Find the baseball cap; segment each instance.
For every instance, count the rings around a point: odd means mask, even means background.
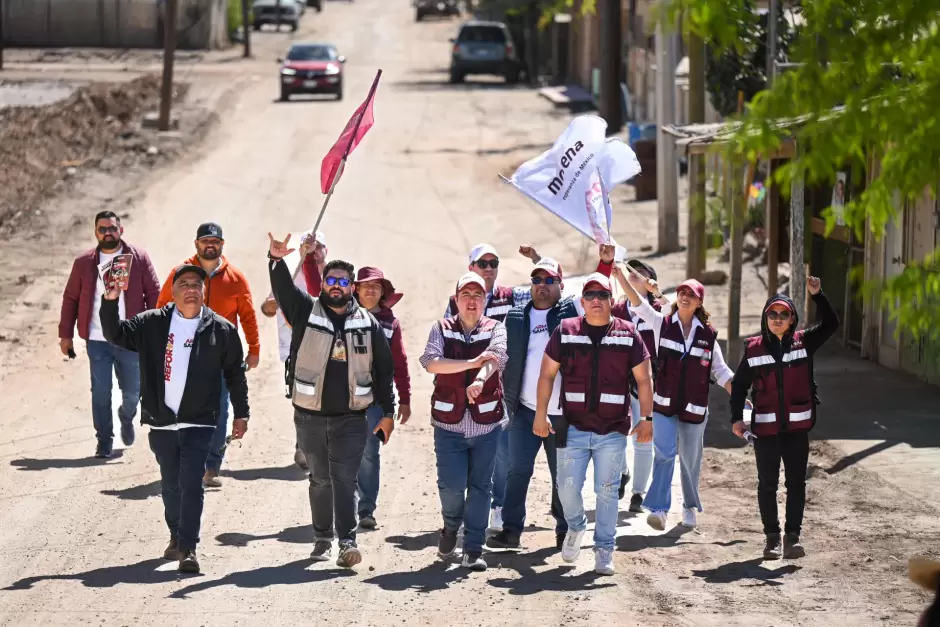
[[[327,246],[323,232],[318,230],[315,234],[315,242],[319,242],[322,246],[326,247]]]
[[[541,270],[546,272],[551,276],[559,279],[563,279],[563,273],[561,265],[553,259],[549,258],[542,258],[535,266],[529,276],[534,276],[537,270]]]
[[[485,280],[478,274],[474,272],[468,272],[459,279],[457,283],[455,292],[459,292],[464,287],[472,283],[478,285],[486,293],[486,287]]]
[[[704,300],[705,291],[703,286],[697,279],[688,279],[680,284],[676,289],[676,294],[684,288],[690,291],[701,300]]]
[[[494,247],[488,244],[483,243],[478,245],[471,249],[469,257],[470,264],[472,264],[476,262],[483,256],[487,254],[492,254],[498,258],[499,256]]]
[[[600,273],[596,272],[588,276],[582,288],[582,296],[585,292],[589,291],[592,286],[600,288],[608,292],[612,292],[609,278]]]
[[[174,272],[173,279],[174,284],[183,274],[191,272],[197,274],[204,282],[208,276],[207,272],[200,265],[184,264],[177,267]]]
[[[196,239],[213,238],[223,239],[222,229],[217,223],[208,222],[200,225],[197,230]]]
[[[656,271],[650,265],[639,259],[634,258],[627,261],[626,265],[638,271],[645,271],[650,279],[656,280],[657,276]]]

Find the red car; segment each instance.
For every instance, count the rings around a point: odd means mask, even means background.
[[[339,55],[335,45],[316,43],[296,43],[291,46],[285,59],[278,59],[280,66],[280,101],[288,101],[293,94],[334,94],[339,101],[343,96],[343,66],[347,58]]]

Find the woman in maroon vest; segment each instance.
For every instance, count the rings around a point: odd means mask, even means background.
[[[764,553],[766,559],[796,558],[806,555],[800,539],[805,500],[805,482],[809,450],[808,433],[816,422],[816,399],[812,356],[834,333],[839,326],[839,319],[822,290],[819,278],[808,277],[807,287],[820,317],[820,323],[812,328],[797,330],[799,318],[792,301],[781,293],[768,299],[763,311],[760,336],[749,339],[732,387],[731,409],[734,434],[744,438],[748,433],[743,417],[747,394],[753,389],[753,415],[751,421],[758,474],[758,502],[766,538]],[[784,466],[787,492],[785,534],[782,550],[776,498],[781,460]]]
[[[631,283],[639,280],[631,273],[626,292],[634,312],[653,327],[657,350],[653,413],[654,451],[653,477],[643,506],[650,512],[646,522],[656,530],[665,530],[667,515],[671,506],[671,489],[676,457],[680,460],[680,474],[683,497],[683,527],[696,528],[698,512],[703,511],[699,495],[699,481],[703,449],[703,436],[707,422],[709,389],[713,379],[730,393],[734,374],[726,364],[717,340],[717,332],[709,322],[709,315],[703,306],[704,288],[698,280],[690,279],[677,286],[675,303],[668,314],[657,311],[633,289]],[[655,280],[647,279],[647,290],[654,293],[660,292]]]

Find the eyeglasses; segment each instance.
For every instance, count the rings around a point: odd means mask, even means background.
[[[349,287],[352,281],[347,278],[327,277],[325,280],[326,285],[332,287],[338,283],[341,287],[345,288]]]
[[[112,226],[106,227],[98,227],[97,232],[102,235],[110,233],[118,233],[120,227]]]
[[[560,278],[552,277],[548,277],[544,278],[535,276],[531,278],[531,283],[534,285],[539,285],[544,283],[546,285],[551,285],[556,284],[561,282]]]
[[[499,265],[499,259],[494,259],[492,260],[479,260],[474,263],[481,269],[493,268],[491,269],[497,269]]]
[[[608,300],[611,296],[610,292],[604,291],[588,291],[582,295],[584,299],[588,301],[599,300],[604,301]]]
[[[766,313],[768,320],[773,321],[788,321],[791,317],[792,313],[788,311],[783,311],[781,312],[777,311],[771,310]]]

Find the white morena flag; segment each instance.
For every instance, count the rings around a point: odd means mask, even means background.
[[[613,187],[634,177],[642,170],[633,150],[618,138],[606,138],[607,123],[597,115],[580,115],[573,120],[549,150],[521,165],[510,179],[503,179],[524,194],[599,244],[617,244],[610,235],[612,215],[608,194]],[[617,245],[617,259],[622,260],[626,250]]]

